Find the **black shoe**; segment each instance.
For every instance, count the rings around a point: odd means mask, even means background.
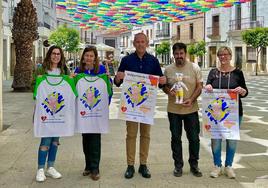
[[[146,165],[140,165],[139,170],[138,169],[139,173],[143,176],[141,177],[147,178],[151,178],[151,174],[149,170]]]
[[[198,167],[191,167],[190,170],[193,175],[197,177],[202,177],[202,173]]]
[[[132,165],[128,165],[127,169],[124,176],[125,176],[126,179],[129,179],[133,177],[135,172],[134,166]]]
[[[173,172],[173,175],[176,177],[181,177],[183,172],[181,167],[180,169],[175,168]]]

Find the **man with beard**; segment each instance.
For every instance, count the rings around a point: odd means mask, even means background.
[[[167,79],[167,84],[163,87],[163,91],[168,95],[168,104],[167,108],[168,114],[168,118],[170,123],[172,156],[173,156],[175,168],[173,172],[174,176],[178,177],[182,176],[183,161],[182,144],[181,138],[182,134],[182,129],[183,125],[186,132],[186,135],[189,142],[189,158],[190,170],[193,175],[200,178],[202,174],[198,167],[199,152],[200,144],[199,136],[200,128],[198,113],[198,107],[197,98],[201,93],[203,84],[202,75],[199,67],[197,64],[190,62],[186,59],[187,48],[184,43],[175,43],[172,48],[175,62],[172,64],[166,67],[164,74]],[[189,90],[184,92],[184,100],[182,104],[175,104],[176,96],[176,91],[173,89],[171,89],[173,85],[176,81],[176,74],[183,74],[183,82]]]

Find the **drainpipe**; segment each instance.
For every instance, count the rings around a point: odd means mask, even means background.
[[[2,95],[2,79],[3,63],[3,57],[2,59],[3,55],[3,32],[2,15],[3,10],[2,7],[2,0],[0,0],[0,13],[1,17],[0,22],[0,58],[1,56],[0,61],[0,133],[3,129],[3,112]]]
[[[203,23],[204,29],[203,33],[204,31],[203,36],[204,34],[203,39],[206,43],[206,14],[204,11],[204,22]],[[206,61],[205,63],[206,59],[206,52],[205,55],[203,57],[203,68],[206,68]]]

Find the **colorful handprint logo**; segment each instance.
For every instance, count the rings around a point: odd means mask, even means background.
[[[94,109],[101,101],[101,94],[98,89],[92,86],[90,86],[85,92],[81,98],[80,99],[80,100],[84,106],[90,110]]]
[[[137,82],[139,83],[132,84],[124,94],[126,99],[126,102],[132,106],[134,108],[136,106],[138,106],[145,102],[148,99],[149,95],[146,87],[143,83]]]
[[[53,93],[49,94],[42,104],[43,108],[47,111],[46,112],[53,116],[54,115],[63,109],[65,105],[64,103],[64,99],[62,95],[61,94],[54,91]]]
[[[213,122],[217,125],[219,123],[223,121],[230,115],[230,111],[231,111],[229,107],[227,102],[222,98],[217,98],[211,102],[205,111],[206,115],[208,116],[209,120]]]

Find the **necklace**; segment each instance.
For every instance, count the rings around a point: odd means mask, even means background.
[[[230,78],[231,72],[228,72],[228,78],[227,89],[229,89],[230,82]],[[220,70],[219,73],[220,71],[219,82],[219,89],[221,89],[221,81],[222,75]]]
[[[224,68],[221,66],[218,68],[220,72],[226,73],[230,72],[235,68],[233,66],[229,65],[228,67]]]

